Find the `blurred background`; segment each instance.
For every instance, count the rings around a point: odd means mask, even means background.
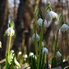
[[[44,43],[44,39],[45,39],[47,43],[47,47],[49,50],[49,61],[51,60],[54,54],[53,51],[53,46],[52,46],[56,39],[56,35],[58,26],[59,20],[60,15],[63,14],[63,19],[67,25],[68,23],[69,25],[69,0],[0,0],[0,41],[2,41],[2,48],[0,48],[0,60],[1,60],[6,57],[4,56],[7,54],[8,50],[9,36],[4,36],[5,31],[8,27],[8,24],[10,20],[12,20],[14,24],[14,29],[16,33],[15,32],[15,36],[12,37],[11,48],[12,49],[15,51],[16,54],[16,56],[19,51],[22,51],[23,54],[27,53],[28,55],[30,51],[31,52],[34,52],[35,54],[35,50],[34,43],[31,39],[31,38],[33,34],[32,30],[35,22],[35,12],[38,7],[39,9],[39,13],[42,19],[44,14],[44,9],[49,2],[50,4],[50,5],[53,11],[57,13],[58,15],[58,19],[55,23],[55,24],[51,22],[53,21],[47,21],[45,18],[44,24],[45,22],[44,28],[43,41]],[[59,31],[58,44],[57,49],[62,53],[63,57],[64,58],[66,59],[69,54],[69,42],[68,44],[69,39],[69,35],[66,31],[65,33],[60,32],[60,29]],[[38,34],[40,33],[40,29],[38,27],[37,30]],[[48,10],[46,14],[50,11]],[[39,50],[39,45],[38,47],[38,52]]]

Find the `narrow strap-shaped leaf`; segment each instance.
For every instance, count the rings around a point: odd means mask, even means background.
[[[53,50],[55,53],[55,42],[53,42]]]
[[[45,58],[45,53],[44,51],[42,62],[41,69],[43,69],[44,62]]]
[[[8,69],[10,66],[8,62],[8,56],[6,54],[6,57],[5,68]]]
[[[54,66],[54,58],[52,58],[51,68],[55,67]]]
[[[57,60],[55,56],[54,59],[54,67],[57,67]]]
[[[48,56],[47,54],[46,61],[46,68],[48,69]]]
[[[46,47],[47,43],[46,45],[46,40],[44,38],[44,43],[45,43],[44,47]]]
[[[63,69],[63,59],[61,55],[61,63],[62,69]]]

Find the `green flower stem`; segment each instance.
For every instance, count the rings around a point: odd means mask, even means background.
[[[8,61],[9,61],[10,49],[11,41],[11,37],[10,35],[9,43],[8,54]]]
[[[57,67],[57,63],[56,56],[57,48],[58,36],[60,26],[62,22],[63,15],[61,15],[59,19],[59,23],[57,32],[57,36],[55,46],[54,58],[54,64],[55,62],[54,67]]]
[[[42,42],[43,36],[43,31],[44,21],[46,13],[46,11],[49,9],[47,8],[44,13],[44,15],[43,19],[41,32],[40,37],[40,46],[39,53],[39,57],[38,62],[37,69],[39,69],[39,66],[41,53]]]
[[[63,17],[63,15],[61,15],[59,19],[59,23],[57,32],[57,36],[56,40],[55,49],[54,58],[56,56],[57,48],[58,37],[59,29],[61,25]]]
[[[38,60],[38,55],[37,44],[36,33],[36,24],[35,27],[35,42],[34,40],[35,44],[35,49],[37,58]]]

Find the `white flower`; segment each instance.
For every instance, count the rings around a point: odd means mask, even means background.
[[[38,42],[40,40],[40,36],[36,33],[36,38]],[[32,39],[32,41],[35,41],[35,34],[33,34]]]
[[[22,54],[21,50],[19,53],[18,51],[18,55],[21,55]]]
[[[63,24],[60,29],[63,33],[64,32],[67,31],[68,25],[67,24]]]
[[[43,19],[39,18],[37,21],[37,25],[40,26],[42,26]]]
[[[63,59],[63,63],[64,62],[67,60]]]
[[[24,59],[28,58],[27,54],[26,54],[22,56],[24,57],[22,58],[26,58]]]
[[[0,48],[2,48],[2,42],[0,40]]]
[[[60,0],[60,3],[65,3],[65,0]]]
[[[47,48],[43,48],[42,50],[42,54],[45,52],[46,55],[48,55],[48,49]]]
[[[16,58],[15,56],[14,61],[14,63],[19,67],[21,67]]]
[[[61,57],[61,54],[58,50],[57,53],[57,57]]]
[[[34,56],[34,54],[35,53],[31,52],[29,54],[30,57]]]
[[[58,16],[57,13],[53,12],[55,11],[50,11],[46,16],[47,21],[48,20],[53,19],[57,19]]]
[[[9,27],[5,32],[5,34],[9,36],[13,36],[15,33],[15,31]]]
[[[14,50],[9,51],[12,53],[14,53]]]

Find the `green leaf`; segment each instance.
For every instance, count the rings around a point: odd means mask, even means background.
[[[46,61],[46,68],[48,69],[48,56],[47,54]]]
[[[44,62],[45,58],[45,53],[44,51],[42,62],[41,69],[43,69]]]
[[[61,55],[61,63],[62,69],[64,69],[63,66],[63,59]]]
[[[51,68],[55,67],[54,66],[54,58],[52,58]]]
[[[39,8],[37,8],[35,14],[35,22],[39,13]]]
[[[8,69],[10,68],[10,66],[8,62],[8,56],[6,54],[6,57],[5,68]]]
[[[2,66],[0,62],[0,69],[2,69]]]
[[[53,42],[53,50],[55,53],[55,42]]]
[[[45,43],[44,47],[46,47],[47,44],[45,39],[44,38],[44,43]]]
[[[54,59],[54,67],[57,67],[57,60],[55,56]]]
[[[59,19],[59,20],[58,31],[60,27],[63,20],[63,15],[61,15]]]

